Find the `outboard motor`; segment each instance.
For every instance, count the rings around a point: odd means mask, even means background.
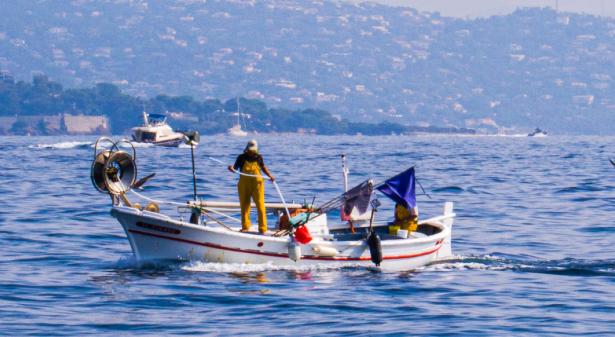
[[[137,176],[136,151],[132,143],[126,140],[122,140],[115,142],[106,137],[101,137],[96,141],[94,151],[94,158],[91,168],[91,181],[95,188],[102,193],[107,193],[111,195],[115,203],[117,196],[121,197],[134,186]],[[130,145],[133,151],[132,155],[124,151],[120,150],[118,144],[125,143]],[[103,143],[109,143],[108,147],[99,151],[99,145]]]

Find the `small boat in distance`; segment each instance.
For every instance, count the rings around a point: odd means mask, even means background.
[[[233,115],[237,115],[237,122],[232,127],[227,130],[227,134],[230,136],[237,137],[246,137],[248,134],[248,132],[242,129],[241,124],[242,116],[243,118],[239,105],[239,100],[240,99],[236,98],[236,102],[237,110]],[[244,119],[244,123],[245,125],[245,121]]]
[[[242,130],[240,123],[236,124],[232,127],[227,130],[228,135],[236,137],[246,137],[248,134],[248,132],[244,130]]]
[[[135,142],[144,143],[151,143],[156,145],[174,147],[180,145],[184,140],[184,134],[173,130],[166,122],[166,116],[158,114],[149,114],[144,111],[143,114],[143,120],[144,124],[142,126],[134,127],[132,130],[132,137]]]
[[[547,136],[547,132],[539,128],[535,128],[535,130],[528,134],[528,137],[545,137]]]

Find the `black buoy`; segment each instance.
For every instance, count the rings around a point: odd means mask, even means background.
[[[370,250],[371,260],[376,266],[379,266],[383,259],[381,243],[380,237],[376,232],[372,230],[369,234],[367,238],[367,242]]]

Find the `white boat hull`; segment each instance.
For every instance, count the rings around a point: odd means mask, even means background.
[[[160,260],[193,260],[210,262],[262,264],[305,266],[313,265],[350,266],[373,266],[368,245],[364,239],[349,241],[328,241],[318,237],[308,244],[300,246],[302,258],[297,261],[290,260],[288,249],[290,237],[276,237],[237,232],[220,227],[198,225],[177,221],[162,214],[139,210],[124,206],[115,206],[110,212],[123,226],[136,259],[141,262]],[[399,270],[413,269],[450,256],[452,251],[450,246],[452,223],[452,219],[429,224],[438,229],[438,233],[418,238],[381,240],[383,258],[381,268]],[[325,257],[324,251],[329,252]]]
[[[138,141],[133,135],[133,140],[136,142],[140,143],[151,144],[150,143],[155,145],[169,147],[176,147],[184,143],[185,139],[183,135],[179,134],[175,137],[170,139],[168,139],[157,141],[150,141],[144,140]]]
[[[248,132],[241,129],[241,125],[237,124],[227,130],[227,134],[230,136],[237,137],[244,137],[248,136]]]

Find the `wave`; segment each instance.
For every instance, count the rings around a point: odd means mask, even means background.
[[[457,256],[447,260],[439,261],[433,264],[420,268],[420,270],[431,271],[454,270],[485,270],[508,271],[562,275],[573,276],[615,276],[615,260],[586,260],[567,258],[559,260],[526,260],[500,257],[492,255],[485,255],[483,256],[468,256],[470,257]]]
[[[155,146],[154,144],[150,143],[146,143],[132,142],[133,141],[129,142],[136,148],[147,148]],[[124,142],[119,142],[118,145],[121,148],[130,148],[130,144],[129,146],[128,143]]]
[[[28,148],[37,149],[64,149],[85,148],[92,147],[94,143],[90,142],[87,142],[73,141],[71,142],[63,142],[51,144],[41,144],[29,145]]]
[[[555,194],[573,194],[581,192],[597,192],[605,190],[605,188],[598,186],[597,186],[590,184],[579,184],[581,185],[571,187],[567,187],[559,189],[555,191]]]
[[[352,268],[365,267],[355,263],[339,264],[334,265],[328,264],[300,265],[276,265],[271,262],[260,264],[232,263],[222,263],[210,262],[194,261],[181,267],[182,270],[193,272],[209,272],[224,273],[247,272],[281,271],[298,271],[302,272],[309,271],[315,271],[334,270]]]
[[[472,138],[489,137],[493,137],[514,138],[528,138],[528,134],[442,134],[444,135],[451,136],[463,137]],[[437,135],[439,134],[435,134],[433,135]]]
[[[527,134],[498,134],[494,136],[501,137],[519,138],[525,137],[529,137],[528,136]]]
[[[413,269],[417,272],[438,272],[471,270],[508,271],[569,276],[606,276],[611,277],[615,276],[615,259],[603,260],[587,260],[567,258],[559,260],[546,260],[515,258],[487,254],[480,256],[463,256],[457,255],[445,260],[437,261],[425,266]],[[366,266],[351,262],[339,264],[287,265],[278,265],[268,262],[260,264],[238,263],[224,263],[199,261],[179,262],[174,260],[145,263],[140,263],[131,256],[120,259],[115,264],[115,268],[130,270],[137,272],[150,271],[168,271],[180,269],[187,272],[232,273],[247,273],[281,271],[302,272],[355,270],[359,269],[370,270],[381,270],[373,266]],[[400,271],[389,271],[382,269],[383,273],[397,273]]]
[[[90,148],[94,146],[94,142],[82,141],[71,141],[67,142],[63,142],[50,144],[39,144],[29,145],[28,148],[35,149],[69,149]],[[150,143],[146,143],[130,142],[136,148],[147,148],[155,146],[154,144]],[[131,147],[127,142],[118,142],[118,146],[123,149]]]
[[[432,190],[432,192],[437,193],[445,192],[452,193],[463,193],[465,190],[463,188],[456,186],[447,186],[445,187],[437,188]]]

